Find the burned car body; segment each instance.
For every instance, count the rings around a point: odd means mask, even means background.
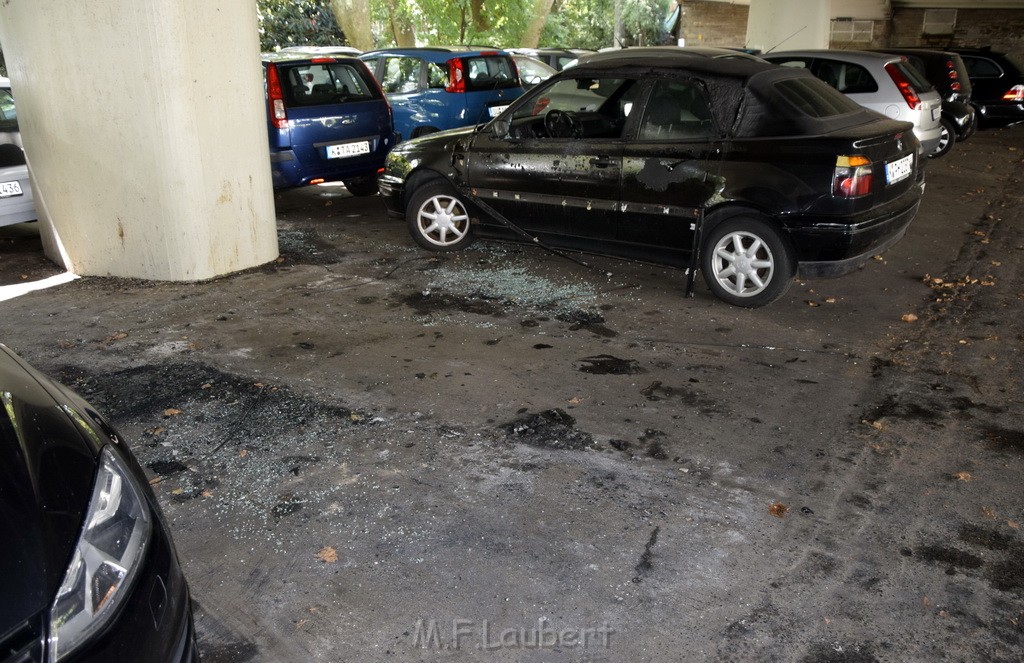
[[[713,294],[737,306],[761,306],[783,295],[798,271],[805,276],[831,276],[849,272],[902,237],[919,206],[924,181],[918,143],[909,123],[895,121],[863,108],[804,71],[741,60],[718,60],[689,55],[672,48],[651,48],[596,55],[526,94],[486,127],[441,133],[400,146],[390,156],[378,184],[390,214],[406,217],[413,238],[423,247],[441,252],[465,247],[475,236],[535,240],[554,246],[685,268],[700,267]]]

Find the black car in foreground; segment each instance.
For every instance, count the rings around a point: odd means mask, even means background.
[[[797,273],[807,276],[832,276],[851,271],[901,238],[917,211],[924,184],[919,144],[909,123],[895,121],[865,109],[805,71],[751,61],[700,57],[670,47],[633,49],[593,56],[527,93],[488,125],[438,134],[404,144],[392,152],[378,184],[390,214],[406,217],[413,238],[424,248],[444,252],[464,247],[477,236],[522,240],[692,270],[700,267],[713,294],[730,303],[750,307],[764,305],[783,295]]]
[[[0,344],[0,539],[0,575],[3,579],[0,606],[0,660],[4,663],[108,662],[185,663],[200,660],[195,647],[189,594],[167,527],[146,477],[124,442],[105,419],[73,393],[42,376],[4,346]]]

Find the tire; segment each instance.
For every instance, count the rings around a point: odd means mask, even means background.
[[[378,194],[378,186],[376,178],[362,178],[344,181],[345,188],[354,196],[361,197],[376,195]]]
[[[732,305],[754,308],[766,305],[778,299],[787,291],[795,277],[795,261],[788,243],[771,224],[757,217],[743,216],[726,220],[711,229],[703,243],[701,261],[705,282],[716,297]]]
[[[929,155],[929,158],[940,158],[949,152],[952,148],[956,141],[956,129],[951,121],[944,117],[940,119],[941,131],[940,141],[938,147]]]
[[[471,226],[471,220],[466,203],[447,182],[433,181],[422,186],[413,193],[406,211],[406,220],[413,239],[422,247],[435,252],[448,252],[462,249],[471,244],[474,238]]]

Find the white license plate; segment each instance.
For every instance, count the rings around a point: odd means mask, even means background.
[[[911,154],[900,159],[886,164],[886,175],[887,183],[890,184],[900,181],[910,176],[913,168],[913,155]]]
[[[327,158],[342,158],[354,156],[362,154],[368,154],[370,151],[369,141],[361,141],[359,142],[347,143],[343,144],[327,146]]]
[[[941,108],[933,108],[931,112],[931,116],[933,120],[938,120],[940,116],[941,112]]]
[[[23,191],[18,181],[12,181],[8,182],[4,182],[0,183],[0,198],[5,198],[23,195]]]
[[[488,110],[489,114],[492,118],[497,116],[501,113],[508,108],[508,104],[504,105],[498,106],[491,106]]]

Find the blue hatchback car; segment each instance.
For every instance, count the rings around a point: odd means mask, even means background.
[[[380,83],[393,109],[395,126],[400,141],[439,131],[486,122],[497,115],[524,92],[515,63],[509,53],[494,49],[482,49],[470,46],[450,47],[396,48],[371,51],[360,56]]]
[[[298,54],[263,55],[273,187],[284,188],[340,180],[354,196],[377,194],[376,178],[396,140],[390,107],[381,89],[363,62],[356,58],[339,56],[323,57]]]

